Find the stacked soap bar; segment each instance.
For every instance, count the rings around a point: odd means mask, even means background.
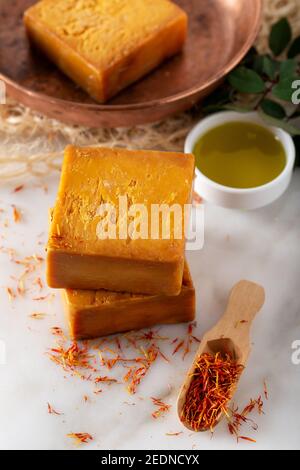
[[[95,291],[64,289],[63,294],[66,314],[71,336],[76,339],[85,339],[113,334],[121,332],[149,327],[162,323],[170,324],[193,321],[195,316],[195,291],[187,264],[186,263],[184,271],[181,293],[177,296],[149,295],[113,292],[102,290]]]
[[[182,49],[187,33],[187,14],[170,0],[42,0],[25,11],[24,21],[29,35],[33,42],[37,44],[59,68],[85,90],[97,101],[104,102],[129,85],[145,75],[166,59]]]
[[[66,289],[64,296],[73,337],[77,338],[97,336],[156,324],[191,320],[195,313],[194,290],[187,265],[184,272],[184,254],[185,246],[184,227],[188,212],[183,209],[191,200],[192,186],[194,175],[194,156],[186,154],[145,151],[132,151],[120,149],[82,148],[70,146],[66,149],[57,201],[51,216],[50,234],[47,249],[47,279],[50,287]],[[169,208],[179,208],[183,218],[177,217]],[[167,212],[153,212],[154,207],[165,208]]]

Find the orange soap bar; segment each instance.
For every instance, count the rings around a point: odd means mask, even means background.
[[[60,69],[97,101],[105,102],[120,91],[148,73],[169,57],[179,52],[183,47],[187,33],[187,15],[183,10],[169,0],[41,0],[27,10],[24,17],[25,25],[30,37]]]
[[[132,151],[121,149],[85,148],[70,146],[66,148],[57,200],[53,211],[47,250],[47,278],[49,287],[93,290],[104,289],[112,291],[151,294],[179,295],[182,284],[185,245],[184,226],[188,219],[188,215],[184,208],[191,200],[192,186],[194,175],[194,156],[189,154],[172,153],[151,151]],[[172,207],[176,207],[176,211],[172,212]]]
[[[62,290],[66,314],[69,325],[71,337],[75,339],[84,339],[98,337],[136,329],[151,327],[157,324],[170,324],[193,321],[195,317],[195,292],[192,280],[186,264],[184,271],[183,282],[181,292],[178,296],[174,297],[162,296],[149,296],[124,293],[119,293],[102,290],[95,291],[75,290]]]

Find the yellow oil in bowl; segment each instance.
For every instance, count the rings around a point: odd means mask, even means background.
[[[228,187],[241,189],[258,187],[268,183],[277,178],[285,168],[287,160],[284,148],[280,140],[269,130],[260,125],[248,122],[229,122],[210,130],[199,139],[194,148],[193,152],[196,158],[196,164],[199,170],[207,177],[215,182]]]

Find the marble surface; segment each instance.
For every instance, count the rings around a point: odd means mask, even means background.
[[[103,393],[95,396],[91,383],[67,376],[45,353],[56,343],[49,329],[54,326],[65,327],[59,292],[43,301],[31,300],[49,293],[30,282],[26,284],[30,291],[10,301],[7,294],[7,285],[15,289],[16,280],[23,268],[11,261],[6,248],[14,248],[20,260],[35,253],[44,256],[43,244],[47,237],[47,210],[53,203],[57,188],[58,174],[42,182],[26,181],[23,191],[13,192],[16,184],[3,185],[0,189],[0,246],[0,296],[1,304],[0,327],[0,449],[76,449],[75,445],[66,435],[73,432],[89,432],[95,439],[83,448],[103,449],[237,449],[236,441],[228,434],[224,421],[217,429],[213,439],[207,434],[192,434],[183,429],[176,416],[175,407],[178,389],[193,357],[192,351],[183,361],[180,353],[173,356],[170,341],[162,342],[161,348],[171,359],[170,364],[160,360],[155,363],[134,396],[129,396],[122,385],[103,386]],[[205,206],[205,244],[202,250],[188,255],[197,291],[197,324],[196,333],[199,337],[218,320],[224,309],[229,291],[236,282],[243,278],[259,282],[265,287],[267,296],[266,303],[253,328],[253,351],[234,401],[242,406],[262,392],[264,379],[268,385],[270,399],[265,404],[265,416],[254,416],[259,426],[258,433],[244,428],[243,433],[257,439],[257,444],[239,443],[239,449],[300,449],[300,366],[292,363],[292,343],[300,338],[300,299],[298,294],[300,267],[300,171],[296,171],[289,191],[279,200],[267,208],[252,212],[231,211],[209,205]],[[150,416],[154,409],[150,399],[153,395],[172,405],[171,411],[163,418],[155,420]],[[186,325],[162,327],[159,334],[173,338],[185,335]],[[22,211],[22,220],[17,225],[12,218],[12,204]],[[29,275],[31,280],[44,275],[44,263]],[[47,408],[48,401],[55,409],[64,412],[62,416],[48,415]],[[44,320],[34,320],[29,316],[34,312],[48,313]],[[179,436],[167,436],[166,433],[182,432]],[[89,401],[84,404],[83,395],[88,395]],[[6,358],[2,353],[5,346]]]

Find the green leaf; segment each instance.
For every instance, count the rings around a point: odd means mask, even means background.
[[[260,75],[264,74],[263,73],[263,67],[264,57],[266,57],[262,55],[258,55],[255,59],[253,65],[253,69]]]
[[[281,100],[291,102],[292,100],[292,96],[295,90],[292,87],[294,80],[294,78],[285,78],[287,79],[282,79],[278,84],[273,87],[272,92],[273,96]]]
[[[263,73],[264,73],[272,80],[274,80],[276,76],[278,69],[278,62],[268,56],[264,56],[263,59]]]
[[[277,74],[278,68],[279,70],[279,65],[277,61],[269,56],[270,55],[260,55],[262,56],[257,56],[254,62],[253,67],[256,72],[261,75],[266,75],[270,80],[274,80]]]
[[[298,55],[300,55],[300,36],[293,41],[291,46],[288,52],[288,58],[294,58]]]
[[[264,82],[260,76],[254,71],[246,67],[242,66],[237,68],[229,75],[228,80],[231,86],[236,90],[242,93],[254,94],[258,94],[264,92],[266,86]]]
[[[278,127],[284,130],[293,136],[300,136],[300,129],[290,124],[289,122],[274,118],[266,114],[262,111],[258,112],[264,120],[269,124],[273,126]]]
[[[283,18],[273,25],[270,36],[269,41],[269,46],[274,55],[278,56],[286,49],[290,42],[292,38],[292,32],[290,24],[286,18]]]
[[[295,59],[290,59],[283,61],[280,65],[280,78],[284,80],[287,79],[293,78],[294,79],[298,76],[296,75],[297,69],[297,63]]]
[[[278,119],[283,119],[286,117],[286,113],[284,108],[280,104],[268,99],[264,99],[261,104],[261,108],[265,114]]]

